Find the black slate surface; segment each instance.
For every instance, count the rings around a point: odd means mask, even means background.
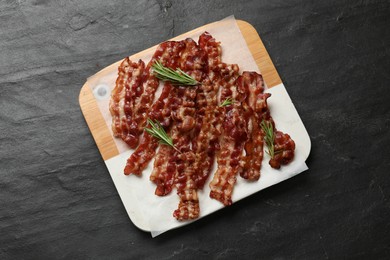
[[[250,259],[259,258],[298,259],[359,258],[390,258],[390,147],[390,92],[388,88],[390,79],[390,1],[182,1],[90,1],[6,0],[0,3],[0,259],[83,259],[90,258],[135,259],[235,258]],[[252,23],[261,36],[311,137],[312,149],[308,160],[309,170],[283,183],[272,187],[191,225],[169,232],[154,239],[134,226],[129,219],[97,149],[79,108],[78,99],[79,91],[87,77],[115,61],[204,24],[232,15]]]

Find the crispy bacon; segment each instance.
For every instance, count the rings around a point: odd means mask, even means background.
[[[196,101],[197,112],[195,122],[195,127],[192,134],[192,150],[179,156],[183,158],[185,167],[183,171],[178,170],[176,185],[181,200],[178,209],[174,212],[174,216],[179,220],[198,218],[199,212],[199,204],[197,194],[197,189],[203,188],[205,182],[210,173],[214,160],[215,152],[218,147],[219,126],[220,120],[217,96],[219,87],[227,83],[224,79],[227,70],[221,67],[221,51],[220,44],[206,32],[201,35],[199,39],[199,45],[203,53],[207,55],[207,62],[199,63],[203,65],[203,71],[207,71],[208,77],[203,78],[202,84],[199,86]],[[238,72],[238,66],[235,71]]]
[[[197,194],[196,173],[194,166],[195,157],[195,153],[191,147],[191,142],[194,138],[196,121],[196,99],[198,90],[198,86],[194,87],[185,86],[187,87],[179,87],[175,90],[180,93],[182,103],[172,115],[173,119],[176,123],[172,130],[172,137],[174,141],[181,153],[174,151],[174,157],[176,157],[176,169],[175,184],[180,200],[178,208],[173,214],[176,219],[180,220],[193,219],[199,217],[199,203]],[[185,71],[201,83],[206,75],[207,63],[207,54],[191,39],[185,39],[186,47],[181,56],[180,63],[181,69]]]
[[[154,167],[149,179],[157,185],[155,192],[156,195],[160,196],[164,196],[170,193],[173,187],[174,176],[176,169],[175,157],[172,156],[175,150],[170,147],[171,146],[161,145],[158,152],[154,162]]]
[[[135,98],[133,112],[134,135],[136,138],[137,145],[138,143],[139,137],[142,133],[146,123],[147,116],[150,111],[154,99],[155,93],[159,85],[159,81],[156,77],[152,75],[153,73],[151,68],[151,64],[149,63],[142,76],[142,80],[143,82],[142,87],[137,88],[134,93],[136,93]]]
[[[217,42],[208,32],[204,32],[204,33],[200,35],[198,42],[201,49],[202,48],[207,54],[208,61],[208,65],[210,68],[214,68],[218,66],[221,62],[221,56],[222,50],[220,44],[220,42]]]
[[[147,105],[142,107],[142,104],[149,104],[153,101],[154,93],[158,85],[154,85],[155,76],[151,81],[150,66],[158,59],[164,66],[168,66],[175,69],[180,65],[179,62],[181,52],[185,49],[185,42],[167,41],[159,45],[147,67],[150,74],[144,74],[143,80],[145,80],[146,91],[140,95],[139,102],[137,103],[141,105],[136,108],[137,112],[137,120],[141,123],[137,125],[138,133],[142,132],[147,118],[159,121],[167,130],[170,126],[171,118],[171,105],[173,98],[171,92],[172,86],[169,84],[165,84],[161,94],[157,101],[153,105],[149,112]],[[155,156],[158,145],[158,141],[147,133],[144,133],[140,144],[134,152],[128,159],[124,172],[127,175],[132,173],[138,175],[140,175],[151,159]],[[153,83],[149,86],[148,82]]]
[[[155,61],[155,60],[159,60],[164,66],[174,69],[178,68],[180,65],[180,57],[182,52],[185,48],[186,46],[184,41],[167,41],[160,44],[155,52],[151,61],[151,63]]]
[[[261,75],[255,72],[243,72],[237,81],[238,87],[248,89],[248,95],[243,105],[245,111],[248,118],[248,140],[245,144],[245,154],[243,157],[241,162],[243,169],[240,175],[244,178],[250,180],[258,180],[260,176],[260,170],[263,157],[263,152],[264,134],[260,128],[260,124],[263,118],[268,111],[266,100],[261,97],[269,97],[263,95],[264,87],[264,83]]]
[[[158,141],[152,136],[145,132],[138,147],[128,159],[124,172],[127,175],[132,173],[136,175],[141,175],[142,172],[154,156],[156,152],[155,152],[158,146]],[[161,124],[167,131],[171,124],[170,113],[171,115],[171,107],[172,97],[171,92],[172,86],[167,83],[164,86],[160,96],[157,101],[153,105],[151,110],[149,113],[149,118],[152,120],[156,120],[161,123]]]
[[[221,117],[220,115],[221,109],[218,108],[218,93],[220,85],[221,75],[213,71],[218,67],[215,66],[221,63],[221,50],[220,43],[215,41],[215,39],[208,33],[206,32],[199,36],[199,46],[203,49],[207,56],[207,65],[206,67],[208,75],[199,87],[196,102],[197,109],[196,124],[194,131],[194,137],[192,140],[192,150],[195,152],[194,171],[195,180],[197,189],[202,189],[211,171],[214,161],[216,151],[218,148],[218,137],[220,134],[220,127]]]
[[[199,201],[198,201],[196,185],[194,181],[193,169],[194,153],[191,149],[191,133],[195,125],[195,115],[196,111],[195,102],[197,87],[191,87],[187,86],[183,87],[179,86],[173,90],[178,92],[178,108],[173,110],[172,117],[175,123],[171,132],[171,136],[176,147],[180,152],[180,153],[174,150],[171,158],[175,161],[176,167],[176,172],[174,176],[174,181],[180,200],[178,209],[172,214],[179,220],[190,219],[198,217],[199,213]]]
[[[200,210],[199,207],[199,201],[198,197],[197,190],[196,180],[194,180],[195,174],[194,167],[191,167],[195,160],[195,155],[193,151],[188,151],[178,155],[178,163],[177,176],[175,180],[177,190],[180,200],[178,207],[179,208],[174,211],[173,216],[178,220],[185,220],[198,218]]]
[[[189,137],[186,133],[192,130],[194,122],[191,115],[195,113],[193,101],[196,95],[196,87],[177,86],[171,89],[172,97],[171,117],[174,123],[169,133],[176,148],[183,153],[190,151],[190,146]],[[154,182],[157,186],[155,194],[161,196],[167,195],[172,190],[177,172],[182,169],[181,161],[179,161],[179,154],[176,150],[169,146],[162,145],[158,151],[154,164],[154,168],[150,177],[150,180]]]
[[[221,78],[226,79],[221,81],[222,85],[221,102],[229,97],[235,101],[230,105],[223,107],[223,113],[225,116],[222,125],[220,144],[220,150],[217,155],[218,168],[214,175],[213,179],[210,183],[210,197],[215,199],[221,202],[225,205],[231,205],[232,201],[231,197],[236,179],[236,175],[242,171],[242,167],[240,165],[240,161],[244,146],[247,139],[247,126],[245,118],[241,117],[244,111],[242,105],[248,92],[244,89],[240,89],[236,87],[236,80],[238,76],[238,66],[222,64],[220,67],[222,74],[229,75]],[[227,78],[230,81],[225,81]]]
[[[173,96],[172,103],[171,117],[174,122],[173,127],[169,133],[173,140],[175,147],[183,153],[190,151],[191,132],[195,123],[194,115],[195,115],[195,101],[197,87],[183,86],[177,86],[171,91]],[[157,186],[155,193],[161,197],[171,192],[173,183],[180,182],[181,178],[175,178],[179,175],[184,175],[183,170],[189,167],[182,167],[185,161],[179,153],[170,147],[165,147],[161,146],[156,157],[153,171],[150,178]],[[175,69],[178,67],[199,81],[202,80],[205,74],[203,70],[206,63],[206,57],[191,38],[186,40],[179,42],[181,47],[179,54],[173,62],[171,57],[171,63],[164,65]],[[178,189],[179,197],[182,189]]]
[[[118,68],[118,77],[116,81],[116,87],[112,90],[111,97],[109,105],[110,112],[112,116],[112,129],[114,137],[121,137],[121,119],[124,115],[123,108],[123,103],[119,107],[119,101],[123,100],[126,92],[125,85],[127,81],[129,76],[129,72],[131,68],[131,64],[129,59],[125,58]]]
[[[136,131],[136,123],[133,119],[134,115],[134,111],[135,99],[142,85],[142,76],[144,72],[145,64],[141,60],[137,63],[131,62],[129,58],[125,58],[118,70],[119,75],[114,89],[112,93],[112,97],[110,101],[110,111],[113,117],[112,129],[115,137],[119,137],[128,144],[131,148],[135,148],[138,142],[139,135]]]
[[[195,153],[194,172],[196,187],[202,189],[211,171],[214,161],[215,153],[218,148],[218,142],[220,118],[220,110],[218,107],[217,96],[219,84],[215,83],[209,85],[205,84],[200,86],[196,101],[197,109],[196,124],[194,133],[194,137],[192,141],[192,149]]]
[[[295,143],[288,134],[284,134],[283,132],[279,131],[275,131],[275,141],[274,139],[275,156],[269,162],[270,166],[274,168],[279,169],[281,165],[284,165],[290,163],[294,156],[295,144]]]
[[[218,167],[210,184],[210,196],[226,205],[232,204],[232,194],[237,175],[249,180],[259,180],[263,156],[264,133],[259,124],[264,120],[275,125],[268,109],[267,100],[271,95],[264,92],[264,83],[261,75],[255,72],[244,72],[239,77],[239,67],[235,64],[229,65],[222,62],[221,56],[222,52],[220,44],[206,31],[199,38],[198,44],[191,39],[180,41],[168,41],[160,44],[146,67],[141,60],[135,63],[126,58],[119,67],[117,80],[110,102],[110,111],[112,115],[112,130],[115,137],[120,137],[132,148],[138,147],[128,160],[124,170],[125,174],[133,174],[140,175],[154,156],[154,167],[149,179],[156,184],[155,194],[159,196],[168,195],[175,186],[180,200],[178,207],[172,214],[178,220],[196,219],[199,215],[200,211],[197,189],[202,189],[211,171],[216,156]],[[202,84],[195,86],[173,86],[168,83],[164,84],[160,97],[153,103],[155,93],[160,82],[153,76],[151,66],[158,59],[164,66],[174,69],[180,68]],[[290,162],[294,156],[295,144],[289,135],[278,131],[274,126],[275,141],[274,139],[275,155],[269,162],[271,167],[278,168]],[[175,148],[165,145],[159,145],[158,140],[144,130],[147,118],[158,121],[172,138]],[[233,103],[223,107],[218,106],[227,98],[231,98]]]
[[[110,111],[113,118],[112,129],[115,137],[120,137],[128,144],[130,148],[136,148],[139,142],[139,138],[142,133],[146,123],[147,116],[151,108],[154,99],[154,95],[158,87],[158,79],[153,75],[151,67],[156,59],[160,60],[163,65],[175,68],[179,65],[178,62],[180,56],[180,52],[185,48],[185,43],[171,41],[160,44],[154,55],[146,68],[144,62],[140,60],[137,64],[131,61],[128,57],[124,59],[118,70],[118,76],[115,87],[112,93],[112,97],[110,101]]]
[[[271,158],[269,162],[270,166],[274,168],[279,169],[281,165],[285,165],[291,162],[294,156],[295,143],[289,135],[277,130],[275,126],[274,120],[272,118],[268,107],[267,100],[272,94],[266,93],[262,93],[257,96],[254,103],[252,106],[255,112],[254,114],[259,124],[264,120],[270,122],[273,126],[275,139],[274,140],[274,158]],[[251,175],[252,169],[256,169],[261,167],[262,156],[263,154],[263,149],[261,149],[261,156],[254,160],[252,166],[248,171],[248,179],[251,179],[251,176],[257,176],[255,175]],[[264,132],[260,129],[257,133],[264,138]],[[244,161],[246,166],[243,168],[248,169],[246,164],[248,160],[246,157]],[[240,175],[245,178],[245,174]],[[251,136],[255,136],[255,134]]]

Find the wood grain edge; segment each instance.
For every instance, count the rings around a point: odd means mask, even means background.
[[[84,116],[86,121],[104,161],[118,155],[119,153],[110,131],[106,124],[104,119],[101,114],[91,88],[87,81],[80,90],[79,101],[81,110]],[[282,82],[264,45],[259,35],[254,27],[248,22],[241,20],[237,20],[237,24],[246,42],[248,47],[256,62],[263,76],[268,88],[274,87]],[[196,31],[202,30],[203,26],[189,32],[182,34],[169,40],[178,40]],[[113,67],[118,67],[122,60],[121,60],[108,66],[97,73],[98,74],[109,70]],[[141,55],[156,47],[154,46],[131,56],[132,59],[136,59]]]
[[[110,131],[99,109],[91,88],[87,81],[81,89],[79,96],[80,107],[89,128],[92,134],[98,148],[102,156],[104,161],[109,159],[119,154],[119,152],[114,141]]]
[[[243,35],[248,47],[254,58],[268,87],[271,88],[282,83],[282,81],[268,53],[258,33],[254,27],[249,23],[245,21],[241,20],[237,20],[237,23]]]

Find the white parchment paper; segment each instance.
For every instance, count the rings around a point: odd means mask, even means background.
[[[114,138],[120,154],[115,157],[105,161],[108,169],[129,216],[133,223],[142,230],[149,231],[155,236],[174,228],[191,223],[191,221],[179,222],[172,216],[173,211],[177,208],[179,199],[174,190],[169,196],[159,197],[154,195],[155,185],[149,181],[149,176],[152,170],[153,159],[141,177],[133,176],[125,176],[123,172],[127,159],[132,152],[122,140]],[[295,158],[289,165],[277,170],[271,168],[268,163],[269,158],[266,153],[262,165],[260,181],[255,182],[248,182],[238,177],[233,196],[233,203],[237,201],[270,186],[292,177],[307,169],[305,161],[310,151],[311,146],[309,137],[303,124],[283,84],[265,90],[273,95],[267,101],[278,130],[289,133],[296,144]],[[207,31],[220,42],[223,50],[222,60],[226,63],[237,63],[241,71],[255,71],[260,72],[255,61],[250,52],[233,15],[223,20],[209,25],[201,30],[197,30],[187,36],[197,41],[200,34]],[[99,107],[108,127],[111,132],[111,117],[108,107],[111,90],[115,87],[115,81],[117,77],[117,66],[111,66],[89,78],[88,82],[92,89]],[[201,211],[199,219],[224,207],[220,202],[209,198],[210,187],[206,184],[204,190],[199,192],[200,207]],[[130,57],[134,60],[141,59],[148,63],[156,48],[152,49]]]

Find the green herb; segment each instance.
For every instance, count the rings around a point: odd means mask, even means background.
[[[274,139],[275,139],[273,126],[271,122],[263,120],[260,125],[265,134],[264,140],[268,149],[267,153],[270,155],[271,159],[273,159],[275,154],[274,147]]]
[[[173,83],[173,84],[186,85],[196,85],[200,84],[200,83],[179,68],[174,71],[173,69],[163,66],[160,61],[155,61],[155,62],[152,66],[155,76],[159,79],[165,81],[169,81]]]
[[[233,98],[228,98],[224,100],[220,105],[220,107],[222,107],[230,105],[234,103],[235,102],[231,99]]]
[[[154,137],[158,139],[160,143],[166,145],[170,146],[176,150],[176,151],[181,152],[174,146],[172,138],[167,134],[161,124],[160,124],[156,119],[154,123],[152,120],[148,119],[147,118],[148,124],[152,127],[150,128],[145,128],[145,131]]]

